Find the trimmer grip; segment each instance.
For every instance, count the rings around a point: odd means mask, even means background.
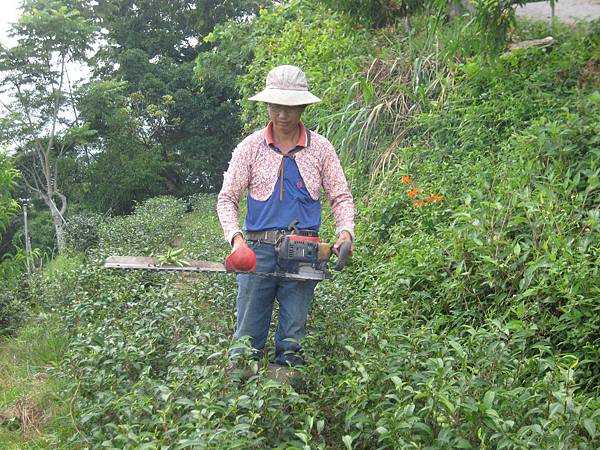
[[[351,255],[351,249],[352,245],[351,241],[345,240],[340,246],[338,252],[338,258],[335,266],[335,270],[339,271],[343,269],[347,264],[348,260]]]

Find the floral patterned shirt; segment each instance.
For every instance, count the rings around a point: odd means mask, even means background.
[[[223,186],[218,196],[217,211],[227,241],[231,243],[234,236],[241,232],[238,214],[240,200],[246,190],[254,200],[266,201],[272,194],[278,178],[283,155],[273,150],[267,143],[267,127],[254,133],[243,140],[235,149],[224,177]],[[310,195],[314,200],[318,200],[323,189],[326,199],[331,205],[336,225],[336,235],[347,230],[354,239],[354,203],[338,157],[332,145],[326,138],[312,131],[306,131],[309,135],[306,141],[308,146],[295,154],[295,160],[305,185]]]

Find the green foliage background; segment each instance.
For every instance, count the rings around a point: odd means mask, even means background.
[[[56,437],[53,447],[85,446],[113,448],[301,448],[305,449],[472,448],[596,448],[600,445],[599,360],[599,241],[600,75],[596,70],[600,45],[598,24],[572,28],[523,23],[512,33],[519,40],[552,34],[558,43],[550,49],[530,49],[492,58],[494,46],[482,43],[484,24],[464,18],[446,23],[444,17],[411,16],[412,29],[397,28],[352,30],[348,11],[334,11],[312,2],[291,2],[262,11],[254,20],[220,26],[207,39],[215,48],[195,61],[199,83],[217,79],[238,87],[242,99],[261,88],[265,73],[276,63],[301,61],[307,68],[314,91],[326,101],[308,111],[307,122],[331,136],[344,160],[358,209],[356,250],[351,267],[318,286],[305,345],[308,363],[290,385],[268,380],[263,362],[249,364],[256,375],[244,381],[231,368],[228,356],[234,328],[235,280],[223,274],[190,278],[137,272],[108,272],[100,268],[104,258],[112,254],[159,254],[182,245],[190,258],[221,260],[228,252],[214,211],[215,195],[197,195],[185,200],[160,196],[137,205],[129,216],[74,220],[70,253],[32,282],[31,291],[38,306],[60,323],[67,341],[62,361],[52,374],[66,381],[70,412],[76,424],[70,443]],[[240,102],[250,129],[264,122],[255,104]],[[323,236],[332,237],[332,219],[326,214]],[[86,246],[84,236],[98,243]]]
[[[9,219],[17,212],[19,207],[17,203],[13,198],[13,193],[17,186],[17,181],[19,174],[14,167],[11,160],[5,152],[0,152],[0,231],[5,231]]]
[[[357,29],[351,18],[328,8],[320,2],[306,1],[293,1],[282,5],[262,10],[251,28],[232,22],[216,28],[206,39],[217,46],[213,52],[200,55],[197,61],[196,72],[200,79],[220,76],[223,71],[240,73],[236,81],[242,100],[242,119],[246,132],[263,126],[268,117],[264,105],[246,100],[264,88],[264,81],[269,70],[278,65],[290,64],[305,68],[310,81],[311,91],[323,99],[318,111],[312,112],[313,108],[308,108],[303,118],[311,128],[326,126],[326,117],[339,111],[349,100],[348,93],[357,80],[356,75],[364,57],[373,50],[368,37],[370,32],[363,28]]]
[[[0,284],[2,288],[0,292],[0,337],[9,333],[17,327],[25,317],[18,296],[19,283],[24,266],[24,260],[22,252],[3,254],[0,260]],[[0,243],[3,242],[3,235],[12,218],[20,210],[19,205],[13,196],[17,188],[17,184],[20,174],[14,167],[13,160],[4,152],[0,150]]]

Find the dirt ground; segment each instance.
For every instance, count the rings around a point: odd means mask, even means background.
[[[589,21],[600,18],[600,0],[557,0],[555,6],[555,14],[559,20],[564,22],[573,23],[584,20]],[[540,1],[542,2],[529,3],[523,7],[516,8],[517,15],[540,20],[551,21],[551,9],[549,1]]]

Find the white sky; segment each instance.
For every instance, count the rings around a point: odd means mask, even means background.
[[[21,11],[18,9],[22,0],[0,0],[0,42],[5,46],[10,47],[16,43],[13,39],[9,38],[7,34],[11,24],[17,21]]]

